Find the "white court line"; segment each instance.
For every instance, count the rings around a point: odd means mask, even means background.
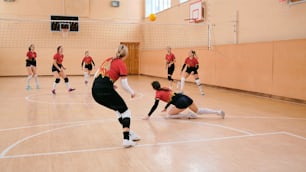
[[[202,125],[204,124],[204,125],[216,127],[222,128],[234,131],[236,131],[236,132],[248,135],[252,135],[255,134],[247,131],[246,131],[234,128],[221,125],[208,123],[204,122],[196,121],[190,121],[192,120],[188,121],[183,121],[177,120],[175,121],[184,123],[189,122]],[[223,120],[222,118],[221,120]]]
[[[221,141],[235,139],[251,137],[262,136],[274,135],[285,134],[287,133],[282,132],[269,132],[271,133],[266,133],[247,135],[231,136],[214,138],[206,139],[197,139],[180,141],[164,142],[157,143],[151,144],[138,144],[134,147],[136,148],[141,147],[145,147],[162,146],[173,145],[189,143],[208,142],[217,141]],[[126,149],[121,146],[117,146],[113,147],[105,147],[101,148],[85,149],[76,150],[62,151],[55,152],[37,153],[28,154],[14,155],[2,156],[0,159],[5,159],[20,158],[33,157],[42,156],[61,155],[65,154],[82,153],[87,152],[85,153],[91,152],[106,151],[124,149]]]
[[[96,120],[88,120],[80,121],[64,122],[55,123],[45,124],[32,125],[16,127],[0,129],[0,132],[9,131],[25,129],[31,128],[46,127],[50,126],[67,125],[71,124],[88,123],[104,122],[111,121],[118,121],[114,119],[100,119]]]
[[[246,119],[268,119],[283,120],[306,120],[306,118],[292,117],[286,117],[282,116],[278,117],[268,116],[236,116],[232,115],[230,116],[226,116],[226,118],[231,118]]]
[[[91,102],[59,102],[53,101],[55,102],[51,101],[52,102],[45,100],[47,101],[44,101],[34,100],[32,97],[44,95],[50,95],[50,97],[55,96],[59,96],[57,95],[51,95],[51,93],[49,94],[33,94],[25,97],[25,99],[29,102],[41,104],[66,104],[70,105],[77,104],[97,104],[94,102],[89,103]]]

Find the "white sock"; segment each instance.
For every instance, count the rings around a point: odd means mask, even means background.
[[[69,82],[65,82],[65,84],[67,87],[67,89],[70,89],[70,85]]]
[[[181,81],[180,87],[180,91],[183,92],[184,85],[185,81],[185,79],[186,78],[182,77],[180,83]]]
[[[88,81],[89,77],[88,73],[86,72],[84,72],[84,80],[87,81]]]
[[[167,118],[174,119],[186,118],[190,115],[186,114],[178,113],[180,114],[172,115],[168,115]]]
[[[30,80],[32,79],[32,75],[28,75],[26,82],[27,86],[31,85],[30,84]]]
[[[197,114],[201,115],[202,114],[215,114],[220,115],[220,112],[222,111],[218,110],[211,109],[205,108],[199,108]]]
[[[57,89],[56,88],[57,83],[55,81],[53,84],[53,90]]]
[[[34,76],[36,84],[36,86],[39,86],[38,75],[36,73]]]

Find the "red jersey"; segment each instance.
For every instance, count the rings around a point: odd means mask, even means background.
[[[53,57],[54,60],[56,60],[57,64],[62,64],[64,56],[63,54],[56,53]]]
[[[187,67],[194,67],[198,64],[199,64],[197,59],[195,57],[191,58],[187,57],[185,60],[185,65],[186,63]]]
[[[28,59],[33,60],[31,59],[36,59],[37,55],[36,52],[28,51],[26,55],[28,58]]]
[[[170,53],[171,54],[166,54],[165,58],[167,63],[170,63],[174,61],[175,59],[175,58],[174,54]]]
[[[110,78],[113,82],[116,82],[119,78],[119,77],[123,76],[127,76],[128,74],[127,68],[126,65],[121,59],[117,58],[113,59],[113,57],[110,57],[103,62],[100,67],[100,72],[102,76],[106,76]]]
[[[168,103],[170,102],[172,97],[174,93],[172,90],[157,90],[156,93],[155,98],[158,99],[162,100],[163,101]]]
[[[93,61],[92,57],[90,56],[85,56],[82,61],[82,65],[83,63],[87,64],[91,64]]]

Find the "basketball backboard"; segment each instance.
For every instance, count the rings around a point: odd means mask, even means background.
[[[190,8],[189,21],[192,22],[198,23],[199,22],[203,22],[204,20],[204,8],[202,4],[202,0],[200,0],[190,3]]]

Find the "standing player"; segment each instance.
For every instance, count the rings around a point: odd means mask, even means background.
[[[92,58],[89,54],[89,51],[85,51],[85,56],[82,61],[81,65],[84,72],[84,76],[85,84],[87,85],[89,77],[90,77],[90,74],[92,70],[95,65],[95,64]]]
[[[163,111],[166,111],[167,109],[171,104],[174,105],[168,112],[168,118],[176,119],[179,118],[186,118],[193,119],[199,117],[195,114],[201,115],[202,114],[215,114],[221,116],[223,120],[225,116],[225,114],[223,110],[217,110],[205,108],[198,108],[195,104],[191,98],[186,95],[180,93],[176,93],[174,92],[170,89],[165,87],[161,89],[160,83],[157,81],[153,81],[151,85],[156,92],[155,95],[155,102],[147,116],[143,118],[145,119],[149,119],[149,118],[156,109],[158,107],[159,101],[160,100],[161,100],[167,103]],[[187,109],[188,108],[192,111],[187,114],[182,114],[181,112]]]
[[[61,76],[64,80],[68,90],[68,92],[71,92],[75,90],[75,89],[70,87],[69,80],[64,71],[66,69],[62,64],[64,56],[63,53],[63,48],[62,46],[58,46],[57,48],[57,52],[53,57],[52,72],[55,78],[55,82],[53,83],[53,87],[52,92],[55,96],[56,92],[56,85],[60,82],[60,78]]]
[[[185,59],[184,65],[182,66],[181,73],[183,72],[186,66],[187,66],[186,70],[182,76],[181,79],[180,88],[180,92],[183,92],[183,88],[184,88],[185,81],[189,76],[190,74],[194,75],[195,81],[197,86],[198,86],[201,95],[204,95],[203,88],[202,90],[201,82],[199,78],[198,73],[199,64],[197,59],[196,52],[194,50],[190,50],[189,52],[189,56]]]
[[[27,90],[31,89],[30,82],[30,81],[32,78],[34,76],[36,84],[36,89],[38,89],[40,88],[39,85],[37,72],[36,65],[37,65],[36,63],[37,53],[35,52],[35,48],[34,44],[31,44],[28,49],[28,51],[26,55],[26,66],[28,74],[28,76],[26,82],[26,88]]]
[[[167,50],[167,54],[165,55],[166,65],[167,72],[168,76],[167,76],[169,83],[169,87],[172,88],[172,84],[174,80],[173,80],[172,76],[175,69],[175,56],[171,51],[171,47],[167,47],[166,50]]]
[[[128,53],[128,49],[125,45],[121,44],[117,49],[116,56],[108,58],[102,63],[100,67],[95,74],[95,79],[93,83],[92,90],[92,95],[95,101],[100,104],[106,107],[115,111],[117,115],[119,121],[123,128],[123,147],[129,147],[133,146],[137,143],[133,142],[141,139],[133,132],[130,129],[131,113],[126,104],[122,98],[117,92],[114,87],[114,83],[121,77],[121,84],[124,90],[130,93],[132,98],[135,98],[135,93],[128,83],[127,77],[128,73],[127,68],[124,62]]]

